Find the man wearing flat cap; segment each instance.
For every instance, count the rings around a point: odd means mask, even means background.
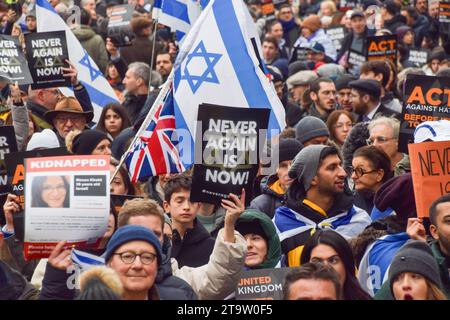
[[[302,98],[304,93],[309,87],[312,82],[318,79],[318,75],[314,71],[308,70],[303,70],[305,71],[300,71],[290,76],[287,80],[287,86],[293,101],[294,102],[301,106]]]
[[[351,88],[351,101],[353,108],[353,110],[358,116],[357,122],[368,122],[379,116],[394,117],[398,118],[399,114],[383,106],[380,101],[381,91],[381,86],[379,82],[375,80],[368,79],[366,80],[358,80],[352,81],[348,84]]]

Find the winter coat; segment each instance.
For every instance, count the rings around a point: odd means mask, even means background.
[[[226,211],[225,209],[221,207],[217,207],[212,214],[208,216],[204,216],[200,214],[197,214],[197,219],[214,238],[216,237],[219,230],[223,225],[224,220]]]
[[[398,27],[406,25],[406,17],[403,16],[403,15],[397,14],[399,15],[395,15],[392,19],[384,21],[384,27],[392,32],[392,34],[396,34],[396,30]]]
[[[163,200],[157,190],[157,185],[159,182],[159,177],[157,176],[151,176],[146,184],[146,192],[149,196],[149,197],[157,202],[162,208],[163,204]]]
[[[21,274],[10,267],[4,262],[0,260],[0,300],[36,300],[40,292],[32,286]]]
[[[259,265],[251,268],[254,269],[275,268],[280,262],[281,256],[281,249],[280,240],[274,225],[270,218],[264,213],[260,211],[252,209],[247,209],[240,217],[237,222],[237,228],[239,231],[239,223],[250,223],[255,224],[259,223],[266,236],[268,240],[267,245],[267,255],[264,260],[264,262]]]
[[[286,256],[288,266],[299,266],[301,254],[304,245],[311,235],[313,229],[331,228],[346,238],[350,238],[356,236],[362,232],[371,222],[370,216],[363,210],[353,205],[353,197],[351,191],[346,187],[344,192],[336,196],[335,200],[331,208],[324,214],[318,211],[321,208],[315,208],[305,203],[304,191],[295,185],[292,185],[288,194],[286,206],[278,208],[273,219],[276,226],[281,241],[282,251]]]
[[[412,26],[413,29],[415,34],[415,46],[419,48],[421,47],[421,44],[424,36],[429,29],[429,22],[426,16],[422,15],[419,15],[417,20],[416,20]]]
[[[351,48],[354,37],[354,33],[353,32],[349,32],[344,38],[342,41],[342,45],[337,56],[336,61],[338,62],[346,52],[348,52]],[[363,48],[363,52],[360,53],[365,55],[365,54],[367,47],[367,37],[375,35],[375,31],[366,27],[362,37],[364,40]]]
[[[258,210],[264,213],[271,218],[273,218],[276,209],[281,206],[285,205],[285,194],[280,194],[272,190],[271,187],[278,179],[278,175],[272,175],[264,178],[261,182],[261,195],[253,199],[250,204],[249,208]]]
[[[127,113],[128,117],[133,125],[134,125],[139,118],[139,115],[144,107],[146,101],[148,96],[147,94],[141,95],[127,94],[124,101],[122,105],[125,109]]]
[[[49,129],[53,129],[53,124],[48,123],[45,119],[44,116],[45,112],[49,111],[50,110],[41,105],[30,100],[28,100],[26,104],[27,108],[32,112],[33,121],[34,120],[40,128],[44,129],[48,128]]]
[[[82,25],[72,30],[75,35],[80,42],[83,47],[94,61],[101,72],[105,72],[109,59],[105,44],[101,36],[95,33],[90,26]]]
[[[134,62],[143,62],[151,65],[152,54],[153,46],[153,42],[148,37],[142,36],[136,36],[131,42],[131,46],[122,47],[120,50],[120,54],[128,65]],[[155,45],[155,52],[159,52],[164,48],[158,41]],[[156,53],[153,59],[156,63]]]
[[[39,259],[35,259],[27,261],[24,257],[23,252],[23,242],[20,241],[13,235],[5,239],[5,245],[7,245],[12,257],[14,265],[9,265],[13,268],[21,273],[27,280],[31,280],[33,274],[35,269],[39,262]]]
[[[335,47],[333,43],[329,37],[325,32],[323,29],[319,29],[308,38],[306,38],[302,36],[295,42],[294,47],[305,47],[309,46],[310,43],[314,42],[318,42],[325,48],[325,52],[326,56],[330,57],[331,59],[336,60],[337,54],[336,48]]]
[[[375,193],[374,193],[370,191],[355,191],[354,196],[354,205],[360,208],[369,213],[371,213],[374,206],[374,199]]]
[[[196,218],[194,219],[193,228],[187,230],[182,240],[180,235],[176,229],[173,230],[172,249],[171,257],[176,259],[180,267],[186,266],[197,267],[207,264],[214,247],[215,240]]]
[[[168,238],[164,237],[164,242],[162,247],[163,251],[162,261],[158,268],[157,276],[155,282],[158,288],[159,294],[162,300],[197,300],[197,295],[193,290],[191,286],[182,279],[172,274],[171,259],[171,244]]]
[[[217,236],[212,254],[210,256],[208,263],[196,268],[185,266],[179,269],[177,260],[172,259],[172,274],[184,280],[190,285],[197,295],[200,300],[222,300],[233,292],[237,286],[242,268],[243,268],[247,251],[247,245],[246,241],[242,235],[235,231],[235,243],[225,242],[223,236],[223,229],[221,229]]]

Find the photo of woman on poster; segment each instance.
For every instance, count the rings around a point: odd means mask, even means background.
[[[32,198],[31,207],[35,207],[64,208],[68,208],[70,205],[70,201],[69,178],[65,176],[39,176],[33,178],[32,185]]]

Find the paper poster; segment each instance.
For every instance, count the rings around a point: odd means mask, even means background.
[[[27,61],[20,45],[17,37],[14,37],[0,34],[0,78],[4,78],[8,80],[13,83],[17,81],[19,85],[29,84],[33,82],[28,66]]]
[[[442,195],[450,193],[450,141],[444,141],[440,142],[427,142],[412,144],[408,144],[411,167],[411,172],[413,180],[414,194],[418,217],[428,217],[431,203]]]
[[[67,61],[69,58],[65,31],[54,31],[52,32],[47,32],[33,33],[26,35],[25,39],[26,45],[26,51],[28,63],[33,80],[32,88],[35,89],[40,88],[67,87],[71,85],[69,77],[63,77],[63,67],[68,67]]]
[[[236,300],[283,300],[283,283],[286,276],[293,268],[274,268],[272,269],[261,269],[242,271],[240,277],[237,288],[235,292]]]
[[[336,26],[338,27],[333,27],[326,29],[326,33],[327,35],[331,40],[337,51],[339,51],[340,50],[342,46],[342,42],[345,37],[346,34],[345,29],[343,26]]]
[[[115,45],[116,47],[131,46],[131,40],[135,37],[131,29],[130,24],[134,10],[132,5],[126,4],[128,5],[118,5],[113,7],[112,10],[108,25],[108,36]]]
[[[406,153],[408,152],[407,144],[414,142],[414,132],[416,127],[421,123],[427,121],[433,121],[443,119],[450,120],[450,78],[442,77],[419,75],[413,75],[409,74],[406,79],[399,139],[399,151]]]
[[[43,258],[48,257],[55,245],[59,242],[64,240],[68,242],[67,246],[74,246],[83,247],[96,246],[107,229],[110,209],[110,190],[109,181],[110,173],[108,156],[82,156],[79,155],[25,159],[25,231],[24,252],[26,259]]]
[[[384,36],[378,36],[368,37],[367,48],[367,61],[378,60],[391,60],[396,62],[397,56],[397,35],[386,35]]]
[[[6,155],[17,151],[17,145],[14,128],[13,126],[0,126],[0,203],[4,203],[11,188],[8,182],[7,170],[6,169],[5,159]],[[0,207],[0,225],[5,225],[5,219],[3,211],[3,204]]]
[[[421,50],[411,49],[409,52],[409,56],[407,61],[411,63],[413,66],[417,67],[421,67],[425,65],[427,63],[428,57],[429,52],[426,50]]]
[[[439,22],[445,24],[446,24],[450,23],[450,3],[441,1],[439,4]]]
[[[193,181],[191,191],[191,200],[195,202],[204,202],[220,204],[221,200],[229,197],[229,193],[240,195],[243,187],[246,191],[247,199],[250,199],[253,182],[258,169],[260,139],[265,139],[265,135],[263,130],[267,129],[270,109],[240,108],[203,104],[199,106],[198,118],[199,122],[197,132],[202,134],[198,141],[203,141],[201,153],[202,157],[201,162],[196,161],[193,173]]]

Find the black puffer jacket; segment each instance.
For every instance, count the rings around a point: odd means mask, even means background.
[[[0,261],[0,300],[36,300],[39,295],[39,291],[35,288],[18,272],[9,267],[4,261]]]
[[[286,195],[284,194],[279,194],[270,189],[270,186],[278,180],[278,175],[272,175],[264,178],[261,182],[261,195],[260,195],[251,201],[249,208],[255,209],[262,212],[266,213],[270,218],[273,218],[276,209],[281,206],[285,205]]]

